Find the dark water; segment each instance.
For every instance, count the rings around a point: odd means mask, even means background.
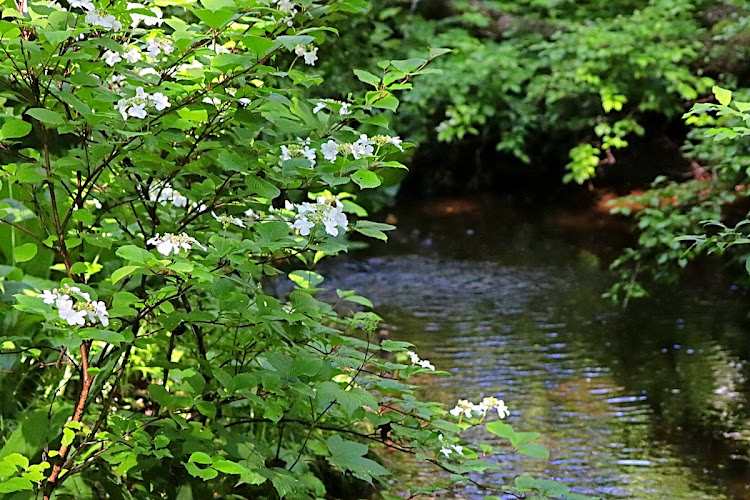
[[[516,429],[541,431],[553,457],[547,462],[519,458],[504,464],[481,480],[502,483],[515,472],[566,481],[578,492],[612,499],[750,499],[750,478],[746,450],[750,441],[750,425],[745,361],[750,347],[750,333],[744,300],[719,281],[683,285],[621,310],[599,298],[611,278],[603,269],[628,235],[607,217],[549,208],[535,213],[511,208],[491,199],[434,201],[394,211],[400,228],[387,245],[373,247],[333,263],[325,272],[330,286],[354,290],[371,298],[386,321],[391,338],[414,342],[421,357],[454,374],[449,378],[432,377],[427,379],[424,396],[453,406],[459,397],[476,401],[484,396],[500,396],[513,411],[509,421]],[[482,498],[480,493],[467,488],[447,495],[456,498]],[[410,473],[428,481],[436,471],[414,470]],[[490,440],[484,432],[470,438]]]

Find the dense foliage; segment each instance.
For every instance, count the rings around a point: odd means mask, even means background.
[[[381,61],[377,73],[354,69],[362,86],[339,100],[307,99],[304,92],[323,81],[315,69],[320,44],[336,39],[333,24],[365,10],[363,1],[214,0],[141,3],[71,0],[65,4],[6,0],[0,23],[0,148],[3,199],[0,203],[2,330],[0,338],[0,497],[5,498],[139,499],[363,497],[378,488],[385,499],[406,491],[415,496],[467,480],[481,486],[480,473],[510,452],[541,460],[549,456],[534,432],[516,432],[501,420],[511,413],[506,405],[490,395],[477,403],[461,400],[450,412],[441,404],[417,399],[412,379],[441,372],[404,342],[376,339],[379,318],[366,298],[338,289],[335,304],[318,299],[324,278],[311,269],[322,258],[348,250],[350,235],[383,239],[392,226],[366,220],[367,212],[355,202],[359,191],[379,187],[386,172],[405,168],[398,160],[406,145],[390,131],[387,114],[443,49],[424,50],[424,57]],[[444,478],[418,487],[399,481],[375,452],[385,449],[412,456]],[[567,486],[520,476],[514,484],[487,489],[487,494],[529,494],[574,498]],[[478,424],[505,440],[504,449],[466,444],[461,432]]]
[[[750,72],[750,12],[746,2],[727,0],[720,2],[698,0],[568,1],[550,0],[498,1],[430,1],[390,0],[373,6],[371,18],[354,18],[343,28],[342,37],[356,56],[373,66],[380,53],[393,52],[409,58],[434,42],[455,51],[432,66],[444,70],[439,76],[428,76],[404,98],[393,125],[412,141],[423,144],[426,167],[420,171],[430,185],[457,178],[469,187],[507,186],[514,172],[530,169],[538,178],[547,171],[565,182],[598,184],[615,167],[621,179],[655,180],[653,186],[613,203],[613,213],[634,217],[639,231],[638,246],[625,251],[612,265],[620,280],[607,295],[618,302],[645,295],[648,282],[674,283],[688,263],[703,252],[677,237],[705,232],[700,221],[721,220],[732,224],[741,218],[742,206],[738,203],[748,193],[747,142],[740,139],[714,141],[714,135],[704,135],[709,128],[730,126],[740,118],[728,114],[689,116],[685,125],[681,117],[693,106],[712,102],[711,88],[717,83],[733,89],[742,97]],[[331,77],[321,87],[326,92],[354,87],[351,77],[334,69],[343,63],[342,55],[330,51],[321,65]],[[632,143],[656,145],[626,155],[625,149]],[[452,161],[435,164],[429,150],[437,150]],[[662,156],[652,157],[651,151],[665,149],[663,142],[672,147]],[[734,249],[727,254],[744,262],[742,250]],[[452,145],[441,149],[440,142]]]

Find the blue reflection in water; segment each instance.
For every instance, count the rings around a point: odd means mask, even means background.
[[[328,288],[352,289],[370,298],[387,322],[391,338],[415,343],[419,355],[454,376],[449,378],[425,378],[425,396],[452,407],[459,398],[477,400],[489,395],[504,399],[513,411],[509,420],[517,430],[541,431],[553,457],[547,462],[511,457],[480,480],[500,485],[521,472],[542,478],[559,478],[579,492],[607,498],[648,499],[700,499],[747,498],[747,469],[743,451],[750,440],[744,367],[739,353],[748,351],[748,335],[741,318],[742,306],[728,298],[717,299],[685,287],[622,311],[598,299],[606,286],[607,274],[591,266],[591,257],[580,258],[580,242],[546,229],[544,223],[470,217],[419,217],[403,220],[394,245],[369,251],[382,256],[338,261],[324,271]],[[414,468],[406,461],[403,468],[414,477],[429,482],[439,472]],[[470,487],[450,493],[455,498],[483,498],[483,493]],[[468,433],[466,439],[492,442],[492,437],[479,430]],[[432,243],[427,249],[418,242],[426,236]]]

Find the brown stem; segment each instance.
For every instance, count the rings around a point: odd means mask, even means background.
[[[81,363],[82,373],[81,387],[74,413],[71,420],[73,422],[80,422],[82,418],[86,405],[88,394],[94,378],[88,374],[89,365],[89,342],[84,342],[81,346],[81,355],[82,359]],[[53,467],[52,471],[44,486],[43,499],[50,500],[52,493],[58,484],[57,481],[62,470],[66,458],[69,451],[69,445],[61,444],[58,453],[58,461]]]

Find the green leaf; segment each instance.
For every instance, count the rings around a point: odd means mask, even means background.
[[[49,126],[57,126],[63,124],[64,120],[62,116],[58,113],[48,109],[42,108],[33,108],[26,111],[26,114]]]
[[[327,459],[333,465],[344,471],[350,471],[355,477],[372,484],[372,480],[391,474],[388,470],[373,460],[363,457],[368,451],[368,446],[364,444],[344,440],[340,435],[334,434],[326,440],[326,444],[331,454]]]
[[[12,119],[5,122],[0,130],[3,139],[12,139],[24,137],[30,133],[32,129],[32,125],[30,123],[16,119]]]
[[[212,467],[218,471],[227,474],[242,474],[247,472],[247,468],[237,463],[224,459],[220,459],[213,463]]]
[[[505,438],[510,440],[515,436],[515,432],[510,425],[504,423],[499,421],[494,421],[486,424],[485,426],[488,432],[500,437]]]
[[[95,340],[108,343],[117,346],[121,343],[126,340],[123,334],[109,330],[99,329],[91,330],[93,329],[87,329],[80,334],[80,338],[84,340]]]
[[[204,481],[208,481],[217,477],[219,473],[214,469],[209,467],[204,469],[202,469],[193,462],[185,463],[186,470],[193,476],[198,477]]]
[[[135,245],[127,245],[117,249],[116,255],[126,260],[143,264],[145,264],[153,259],[153,255],[148,251]]]
[[[33,490],[33,483],[28,479],[20,477],[14,477],[0,482],[0,493],[10,493],[20,491],[29,490]]]
[[[546,447],[541,444],[537,443],[529,443],[521,445],[517,449],[518,453],[522,455],[537,459],[544,460],[548,460],[550,456],[549,452]]]
[[[214,11],[207,9],[193,11],[195,15],[211,28],[218,29],[230,21],[234,16],[234,11],[227,9],[222,9]]]
[[[32,243],[26,243],[21,245],[14,248],[14,254],[16,262],[24,262],[28,261],[32,259],[36,256],[38,250],[36,244]]]
[[[201,414],[207,417],[212,418],[216,417],[217,410],[216,405],[210,402],[201,401],[196,403],[196,407]]]
[[[720,104],[727,106],[730,104],[732,97],[732,93],[731,91],[718,86],[714,86],[712,90]]]
[[[249,176],[245,178],[245,185],[253,192],[269,200],[269,201],[274,199],[280,195],[280,189],[267,181],[257,176]]]
[[[352,181],[353,181],[363,189],[373,188],[377,187],[381,185],[381,181],[379,177],[373,172],[365,168],[366,169],[361,169],[354,173],[351,177]]]
[[[211,464],[214,462],[209,455],[205,453],[201,452],[195,452],[190,455],[189,462],[203,464]]]
[[[113,284],[117,283],[121,279],[129,275],[142,268],[141,266],[136,266],[131,265],[127,266],[124,266],[114,271],[111,276],[110,279]]]
[[[288,275],[291,280],[300,288],[305,289],[314,289],[325,280],[320,274],[311,271],[297,270]]]
[[[356,77],[361,81],[368,84],[378,88],[380,83],[381,79],[375,75],[367,71],[355,69],[353,71]]]
[[[357,222],[353,229],[358,232],[366,236],[382,240],[387,242],[387,235],[383,232],[386,231],[394,230],[395,226],[388,224],[374,222],[370,221],[362,220]]]

